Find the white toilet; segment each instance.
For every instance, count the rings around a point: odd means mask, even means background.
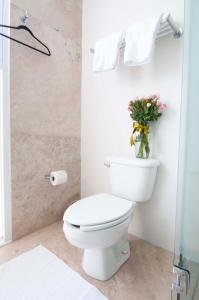
[[[100,280],[108,280],[130,256],[130,251],[128,239],[128,228],[132,218],[134,209],[139,202],[147,202],[151,197],[156,177],[157,169],[159,165],[159,161],[154,159],[139,159],[115,157],[110,157],[105,164],[109,169],[110,181],[112,195],[108,194],[98,194],[80,200],[70,206],[65,212],[63,220],[64,220],[63,230],[68,241],[75,246],[84,249],[84,252],[82,265],[85,272],[89,275]]]

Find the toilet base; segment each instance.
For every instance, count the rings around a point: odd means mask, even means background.
[[[85,248],[83,257],[82,266],[85,272],[90,276],[99,280],[107,280],[113,276],[124,262],[129,258],[130,254],[130,250],[129,243],[127,238],[122,238],[118,243],[110,247],[106,248],[96,248],[86,249]]]

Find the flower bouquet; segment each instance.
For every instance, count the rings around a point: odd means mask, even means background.
[[[166,104],[160,101],[160,95],[153,95],[149,97],[137,97],[130,101],[128,108],[129,112],[130,112],[130,116],[133,120],[133,130],[130,141],[131,146],[135,145],[135,153],[137,158],[149,158],[150,154],[150,147],[149,140],[150,126],[151,122],[157,121],[160,116],[161,118],[163,110],[167,107]]]

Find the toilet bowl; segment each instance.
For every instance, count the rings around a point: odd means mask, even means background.
[[[151,196],[155,180],[157,167],[160,163],[156,160],[152,160],[144,161],[115,157],[110,159],[106,163],[110,170],[111,186],[112,194],[98,194],[80,200],[71,205],[65,212],[64,217],[63,230],[67,239],[73,246],[84,249],[82,264],[84,271],[89,275],[100,280],[106,280],[113,276],[124,262],[130,257],[130,251],[128,239],[128,228],[133,216],[134,210],[138,202],[144,202],[149,200]]]
[[[75,246],[84,249],[83,263],[82,264],[84,271],[89,275],[100,280],[105,280],[111,277],[128,258],[130,254],[127,236],[128,232],[128,227],[131,221],[134,208],[136,204],[127,200],[116,197],[112,195],[104,194],[98,194],[78,201],[71,206],[66,211],[64,215],[64,221],[63,230],[68,241]]]

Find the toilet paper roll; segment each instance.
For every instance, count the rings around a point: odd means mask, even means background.
[[[68,176],[65,170],[61,170],[57,171],[54,171],[50,173],[50,181],[53,186],[56,186],[61,185],[67,182]]]

